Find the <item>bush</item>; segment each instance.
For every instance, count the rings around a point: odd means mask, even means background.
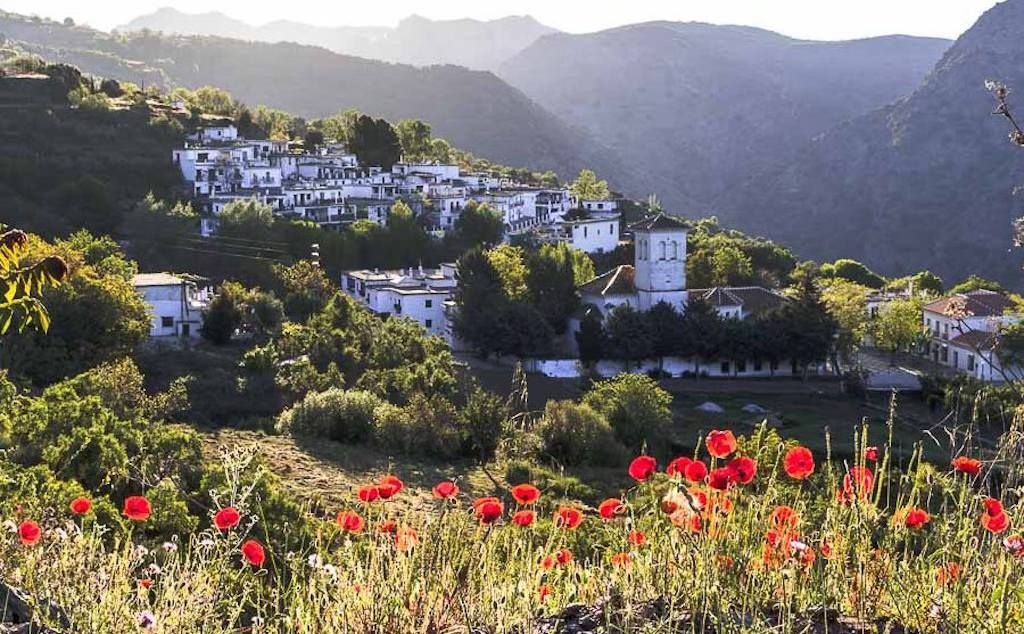
[[[508,410],[503,400],[494,394],[483,389],[477,387],[471,394],[459,414],[459,421],[465,435],[466,450],[474,453],[479,457],[485,459],[493,455],[504,433],[508,416]]]
[[[610,380],[598,383],[583,399],[583,403],[591,407],[605,417],[611,425],[618,439],[630,449],[638,450],[645,444],[660,445],[668,434],[672,421],[671,403],[673,397],[648,376],[627,373]]]
[[[590,406],[569,401],[549,401],[546,407],[543,418],[539,421],[537,429],[543,443],[543,449],[546,455],[564,465],[582,465],[611,466],[621,464],[625,458],[626,450],[616,439],[613,429],[605,418]]]
[[[457,457],[463,453],[464,439],[460,429],[458,412],[448,400],[439,396],[428,397],[417,393],[406,406],[401,408],[386,403],[376,410],[377,440],[382,447],[404,454],[417,454],[446,459]]]
[[[380,399],[370,393],[359,391],[350,391],[334,388],[322,392],[309,394],[301,401],[281,414],[278,421],[278,430],[295,434],[327,438],[346,443],[360,443],[372,439],[374,428],[374,412],[381,403]]]

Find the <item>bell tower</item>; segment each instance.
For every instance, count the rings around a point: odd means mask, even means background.
[[[686,289],[686,242],[688,225],[682,220],[664,213],[660,213],[630,226],[633,232],[635,249],[634,266],[639,309],[648,310],[663,300],[681,312],[685,309],[688,297]]]

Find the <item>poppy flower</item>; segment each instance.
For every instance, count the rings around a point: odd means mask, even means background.
[[[542,604],[550,595],[552,591],[549,585],[541,585],[538,592],[539,600]]]
[[[41,531],[40,527],[36,522],[29,520],[21,523],[18,527],[18,532],[19,538],[22,544],[28,546],[35,545],[41,539]]]
[[[249,539],[242,544],[241,548],[241,552],[246,562],[253,566],[262,566],[266,558],[264,547],[257,540]]]
[[[708,475],[708,471],[707,467],[703,461],[693,461],[684,468],[684,477],[689,481],[695,483],[703,482]]]
[[[867,499],[872,489],[874,481],[874,475],[870,469],[858,465],[851,468],[848,473],[844,476],[843,482],[842,497],[848,501],[859,495],[861,499]]]
[[[542,560],[541,565],[544,570],[549,570],[555,566],[557,562],[554,555],[546,555]]]
[[[864,455],[866,461],[871,462],[877,462],[879,455],[879,448],[876,446],[870,446],[865,448]]]
[[[512,522],[516,525],[524,528],[533,524],[536,518],[536,513],[532,510],[520,510],[515,513],[512,518]]]
[[[717,458],[725,458],[736,450],[737,444],[735,437],[731,431],[713,430],[708,435],[706,439],[706,445],[708,450],[711,455]]]
[[[611,557],[611,561],[612,565],[620,567],[628,567],[632,562],[632,556],[627,552],[620,552],[615,554]]]
[[[570,529],[575,529],[583,522],[583,514],[578,509],[571,507],[560,507],[555,513],[555,525],[561,528]]]
[[[380,533],[392,534],[393,535],[397,533],[398,529],[398,524],[393,520],[386,520],[379,525],[377,530]]]
[[[357,494],[359,500],[364,503],[370,503],[379,499],[380,499],[379,487],[375,485],[364,485],[359,487]]]
[[[141,522],[147,520],[151,513],[151,508],[149,500],[142,496],[131,496],[125,499],[123,509],[123,515],[134,521]]]
[[[785,455],[783,461],[784,470],[790,477],[798,480],[802,480],[808,477],[814,472],[815,466],[813,455],[811,451],[804,447],[792,447]]]
[[[945,585],[949,582],[957,580],[960,576],[961,572],[961,566],[955,562],[951,562],[938,568],[936,576],[938,585]]]
[[[739,484],[746,485],[753,481],[757,470],[757,465],[756,461],[749,457],[743,456],[734,458],[728,463],[727,467],[733,471]]]
[[[1014,535],[1003,539],[1003,546],[1013,557],[1020,557],[1024,556],[1024,538],[1020,535]]]
[[[907,527],[913,530],[919,529],[931,520],[927,511],[916,507],[907,511],[904,522]]]
[[[641,531],[637,530],[629,531],[628,537],[628,541],[635,546],[639,546],[644,544],[646,540],[645,534]]]
[[[336,520],[339,527],[343,530],[350,533],[359,533],[365,528],[365,521],[358,513],[350,511],[343,511],[338,513]]]
[[[558,551],[555,555],[556,562],[560,565],[567,565],[573,561],[573,556],[571,551],[565,548]]]
[[[687,505],[693,512],[700,512],[707,508],[709,504],[709,495],[703,490],[696,487],[690,487],[686,492],[686,499]]]
[[[708,486],[717,490],[726,490],[737,481],[737,475],[735,471],[728,467],[721,467],[711,471],[708,478]]]
[[[89,512],[92,506],[92,503],[90,499],[85,497],[76,497],[69,505],[71,512],[77,515],[83,515]]]
[[[415,548],[418,544],[418,533],[413,527],[402,527],[396,531],[395,538],[395,543],[396,549],[400,552],[407,552]]]
[[[404,485],[403,481],[395,475],[387,475],[382,478],[380,483],[377,487],[377,493],[381,499],[386,500],[397,494],[403,489]]]
[[[668,464],[665,471],[671,477],[684,477],[686,468],[693,460],[688,457],[677,457]]]
[[[981,524],[985,529],[994,534],[999,534],[1006,531],[1010,525],[1010,521],[1008,515],[1004,512],[994,515],[986,513],[981,516]]]
[[[987,497],[983,502],[984,510],[985,514],[992,516],[997,516],[1005,513],[1005,510],[1002,504],[998,499]]]
[[[980,474],[982,464],[980,460],[964,456],[959,456],[951,461],[951,465],[955,471],[958,471],[973,476]]]
[[[657,463],[655,458],[645,455],[641,455],[633,460],[628,467],[628,473],[635,481],[644,481],[653,475],[657,470]]]
[[[492,524],[502,516],[504,509],[500,501],[493,497],[491,498],[483,498],[474,503],[475,515],[478,520],[481,524]]]
[[[214,517],[214,525],[220,530],[228,530],[238,525],[240,521],[240,513],[233,507],[229,506],[219,510]]]
[[[611,520],[625,511],[625,507],[620,499],[614,498],[608,498],[600,503],[598,510],[601,517],[605,520]]]
[[[825,537],[822,537],[819,543],[819,550],[823,556],[827,559],[831,558],[833,550],[831,542]]]
[[[454,482],[445,480],[439,483],[434,486],[432,492],[434,497],[438,499],[451,499],[458,495],[459,491],[459,487]]]
[[[814,549],[810,547],[805,547],[802,549],[798,550],[799,554],[799,562],[805,566],[811,566],[814,562],[816,558],[816,554]]]
[[[788,506],[783,505],[775,508],[770,517],[770,521],[773,526],[779,530],[789,531],[794,530],[799,521],[799,515],[795,510]]]
[[[151,588],[154,583],[152,579],[147,578],[143,578],[138,580],[138,585],[142,588],[147,590]]]
[[[541,493],[538,488],[530,484],[519,484],[511,487],[511,495],[518,505],[527,505],[532,504],[540,498]]]

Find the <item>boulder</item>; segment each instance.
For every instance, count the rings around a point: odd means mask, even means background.
[[[708,401],[696,407],[695,409],[705,412],[710,413],[724,413],[725,410],[721,406],[714,402]]]

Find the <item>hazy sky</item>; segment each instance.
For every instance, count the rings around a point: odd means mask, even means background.
[[[587,32],[618,25],[658,19],[752,25],[798,37],[818,39],[842,39],[896,33],[954,38],[968,28],[996,0],[632,0],[625,2],[614,0],[433,0],[389,0],[385,2],[353,0],[270,2],[263,0],[140,0],[100,0],[89,2],[78,0],[0,0],[0,9],[61,19],[67,16],[105,30],[168,4],[186,12],[204,12],[213,8],[255,25],[279,18],[324,25],[393,25],[404,16],[415,13],[434,19],[467,18],[487,19],[512,14],[530,14],[546,24],[571,32]]]

